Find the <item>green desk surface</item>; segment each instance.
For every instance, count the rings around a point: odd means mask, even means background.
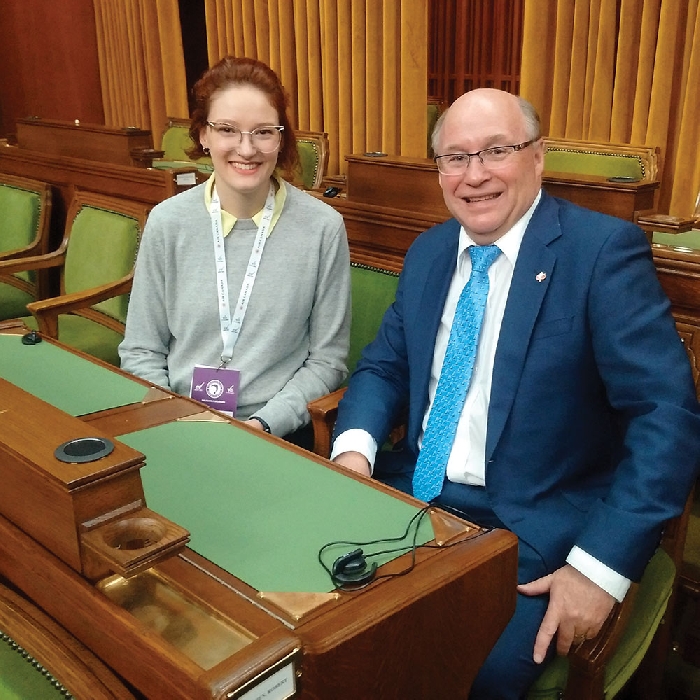
[[[383,492],[231,424],[214,422],[175,422],[122,436],[118,439],[146,455],[146,465],[140,470],[148,507],[191,531],[191,549],[261,592],[332,592],[333,584],[317,559],[322,545],[339,540],[363,542],[401,536],[419,509]],[[412,543],[412,535],[398,543],[363,545],[365,555]],[[417,541],[420,545],[434,538],[429,518],[421,518]],[[356,547],[341,544],[328,550],[323,559],[330,568],[334,559]],[[371,558],[381,564],[403,553],[399,552]]]
[[[5,700],[66,700],[73,697],[56,680],[45,671],[41,665],[0,630],[0,699]]]
[[[32,346],[21,344],[21,335],[0,335],[0,377],[10,382],[59,409],[74,416],[84,415],[106,409],[140,402],[148,390],[137,382],[47,342],[42,342]]]

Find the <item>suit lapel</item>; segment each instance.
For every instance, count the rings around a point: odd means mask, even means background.
[[[551,241],[559,237],[561,232],[558,216],[558,206],[553,199],[543,192],[541,201],[534,213],[523,238],[515,268],[502,323],[494,363],[488,420],[486,451],[486,461],[490,459],[501,435],[512,406],[519,383],[533,328],[549,286],[555,266],[556,256],[548,246]]]

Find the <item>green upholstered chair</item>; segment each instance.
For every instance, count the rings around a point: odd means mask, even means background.
[[[352,262],[351,267],[352,316],[349,351],[347,365],[350,375],[354,370],[360,358],[363,348],[375,338],[385,312],[394,301],[398,282],[398,271]],[[314,452],[327,458],[330,453],[330,441],[337,414],[337,406],[345,390],[342,388],[307,404],[314,431]]]
[[[29,601],[4,585],[0,584],[0,698],[7,700],[64,700],[69,697],[78,700],[134,700],[134,697],[109,669],[87,648]]]
[[[322,132],[300,131],[296,130],[296,135],[299,160],[299,171],[293,175],[292,182],[296,185],[307,190],[316,190],[320,188],[327,169],[329,154],[329,144],[327,134]]]
[[[33,256],[13,261],[0,261],[0,274],[60,267],[60,296],[30,303],[27,308],[34,316],[22,318],[27,325],[76,349],[118,366],[119,362],[117,347],[123,337],[128,299],[140,236],[149,209],[148,205],[81,191],[76,193],[68,213],[63,241],[55,252],[40,256]]]
[[[0,174],[0,261],[14,259],[43,254],[49,250],[49,233],[51,202],[51,189],[49,184],[25,178]],[[11,274],[0,275],[0,320],[26,315],[26,304],[42,297],[45,293],[35,271],[24,271]]]
[[[190,119],[169,118],[168,123],[162,137],[161,145],[162,157],[153,159],[151,167],[158,169],[176,169],[182,167],[193,166],[197,167],[197,178],[200,182],[206,180],[213,171],[211,159],[208,155],[193,161],[185,152],[193,146],[189,133]]]
[[[559,139],[545,136],[544,143],[546,148],[544,166],[546,172],[601,176],[606,178],[615,177],[623,177],[641,181],[655,181],[658,174],[658,148],[653,147]]]
[[[566,657],[556,657],[545,665],[542,675],[529,691],[526,700],[557,700],[562,699],[611,700],[625,687],[644,660],[661,625],[667,626],[665,617],[675,587],[676,567],[670,556],[663,548],[659,548],[647,566],[641,581],[626,602],[631,608],[620,617],[616,617],[599,637],[586,643]],[[634,696],[658,700],[663,671],[663,664],[656,668],[650,668],[647,673],[655,674],[655,678],[647,688],[649,694]],[[653,654],[655,660],[666,654]]]

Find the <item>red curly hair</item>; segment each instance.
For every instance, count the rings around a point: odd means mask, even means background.
[[[298,165],[298,156],[295,133],[287,113],[289,101],[286,93],[276,73],[263,62],[251,58],[227,56],[203,74],[193,87],[195,106],[192,114],[189,133],[194,145],[187,153],[191,158],[196,159],[205,155],[200,139],[201,132],[206,126],[212,98],[215,93],[232,85],[249,85],[258,89],[267,95],[271,104],[277,111],[279,118],[279,125],[283,126],[282,141],[277,160],[277,167],[290,173]]]

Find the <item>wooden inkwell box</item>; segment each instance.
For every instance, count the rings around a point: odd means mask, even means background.
[[[145,456],[83,422],[52,407],[4,380],[0,380],[0,536],[3,573],[58,620],[73,619],[76,633],[121,674],[153,698],[234,698],[273,682],[293,688],[299,641],[264,614],[241,616],[235,605],[214,609],[204,576],[189,589],[157,568],[158,563],[170,561],[177,573],[177,557],[189,540],[189,532],[146,507],[140,472]],[[232,618],[246,621],[248,628]]]

